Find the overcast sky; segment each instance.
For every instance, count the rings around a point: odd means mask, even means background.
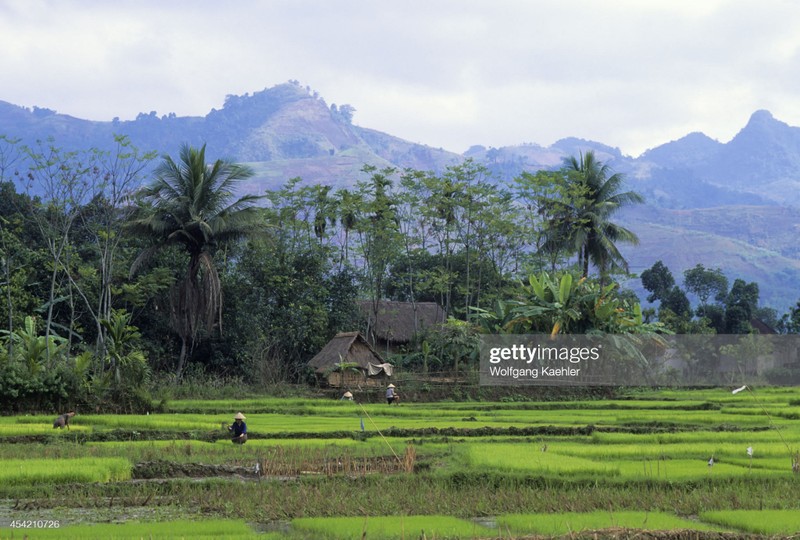
[[[216,0],[0,0],[0,100],[30,107],[35,105],[91,120],[132,119],[140,112],[201,116],[222,105],[226,95],[251,93],[294,79],[318,92],[328,102],[355,106],[354,123],[412,141],[463,153],[470,145],[499,146],[524,143],[548,145],[567,135],[599,141],[632,156],[696,130],[725,143],[743,127],[754,110],[769,109],[778,120],[800,126],[800,3],[792,0],[478,0],[317,0],[230,1]]]

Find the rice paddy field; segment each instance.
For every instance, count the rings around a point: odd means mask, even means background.
[[[757,388],[733,395],[729,389],[618,391],[613,399],[542,401],[527,400],[383,404],[338,401],[325,398],[273,398],[215,401],[183,400],[160,405],[161,412],[142,415],[75,415],[68,430],[53,430],[53,415],[0,416],[0,538],[76,538],[449,539],[532,538],[773,538],[800,535],[800,388]],[[230,444],[225,427],[239,410],[246,414],[249,439],[245,445]]]

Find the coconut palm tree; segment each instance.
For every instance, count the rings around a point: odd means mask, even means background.
[[[567,240],[578,252],[578,261],[584,277],[588,277],[590,261],[598,270],[602,279],[609,270],[618,269],[628,270],[628,264],[616,246],[620,241],[638,245],[638,236],[631,231],[610,221],[615,212],[626,205],[643,203],[645,199],[639,194],[632,191],[620,192],[625,177],[618,173],[612,173],[609,166],[597,160],[593,152],[589,151],[577,158],[573,155],[565,159],[565,166],[568,182],[574,184],[575,201],[569,207],[569,218],[560,220],[560,224],[571,223]]]
[[[180,150],[180,159],[177,163],[167,155],[154,171],[154,181],[139,192],[139,207],[129,223],[130,230],[152,240],[151,245],[140,253],[130,269],[133,275],[154,253],[171,246],[177,246],[190,256],[185,276],[177,281],[170,292],[171,324],[180,337],[182,343],[176,377],[181,378],[187,357],[201,328],[212,331],[215,326],[222,332],[222,295],[220,279],[213,261],[214,252],[221,244],[242,239],[260,232],[263,226],[255,204],[260,197],[251,195],[235,198],[233,191],[236,184],[255,174],[249,167],[222,160],[207,165],[205,158],[205,145],[199,150],[184,144]]]

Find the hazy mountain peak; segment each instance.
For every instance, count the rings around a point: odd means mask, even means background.
[[[139,149],[173,154],[182,141],[196,146],[208,144],[208,159],[223,157],[252,163],[257,173],[242,189],[251,194],[278,187],[290,178],[337,187],[350,187],[365,174],[361,170],[364,163],[437,172],[468,157],[486,166],[495,178],[508,181],[524,171],[550,170],[562,167],[564,158],[593,150],[599,159],[627,177],[633,190],[643,193],[650,203],[629,214],[630,226],[643,241],[629,253],[631,268],[644,269],[661,257],[674,272],[698,263],[724,267],[738,277],[757,280],[763,286],[762,297],[769,303],[794,299],[800,277],[800,249],[795,242],[800,225],[796,209],[783,216],[773,204],[800,205],[800,129],[776,120],[768,110],[757,110],[733,140],[723,144],[697,132],[649,150],[637,158],[622,155],[618,148],[570,136],[546,147],[531,143],[497,148],[474,146],[462,155],[413,143],[352,123],[353,106],[328,104],[310,88],[293,81],[252,93],[227,96],[223,106],[203,116],[185,117],[141,113],[134,121],[97,122],[77,119],[49,109],[21,107],[0,101],[0,133],[29,143],[52,136],[65,150],[94,148],[113,152],[113,134],[127,135]]]
[[[646,151],[639,159],[654,163],[661,167],[682,168],[690,167],[707,160],[717,152],[724,145],[700,132],[693,132],[679,139]]]
[[[776,142],[781,145],[785,144],[788,139],[797,139],[800,129],[794,128],[783,122],[774,118],[772,114],[766,110],[758,110],[752,114],[748,122],[745,126],[734,138],[731,143],[734,147],[743,140],[749,145],[755,142],[757,146],[761,146],[765,143],[772,143]]]
[[[769,110],[761,109],[754,112],[751,116],[747,125],[751,124],[775,121],[775,119]]]
[[[745,139],[748,143],[753,142],[758,139],[763,139],[760,143],[767,142],[772,142],[778,140],[797,137],[797,133],[800,129],[792,127],[782,121],[775,119],[769,111],[765,110],[758,110],[752,114],[748,122],[734,138],[731,142],[735,146],[738,140]]]
[[[575,155],[584,154],[588,151],[593,151],[598,158],[604,161],[608,161],[615,158],[623,158],[619,149],[594,141],[573,137],[566,137],[555,142],[551,147],[564,151],[568,155]]]

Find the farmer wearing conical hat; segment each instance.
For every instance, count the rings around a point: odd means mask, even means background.
[[[247,418],[239,411],[234,417],[234,423],[227,428],[232,433],[232,442],[236,444],[244,444],[247,440],[247,427],[244,421]]]
[[[350,391],[346,391],[342,396],[340,399],[341,400],[346,400],[353,401],[354,398],[353,395]]]
[[[389,384],[387,388],[386,393],[387,404],[391,405],[394,402],[399,400],[399,395],[395,391],[395,385]]]

